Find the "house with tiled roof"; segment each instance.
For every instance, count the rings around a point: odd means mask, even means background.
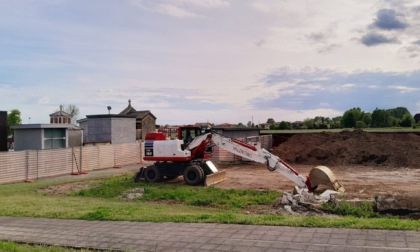
[[[131,100],[128,100],[128,105],[124,110],[119,113],[119,115],[128,116],[135,116],[136,120],[136,139],[145,139],[146,134],[150,132],[154,132],[156,128],[156,120],[157,118],[152,114],[150,110],[146,110],[138,111],[134,108],[131,105]]]

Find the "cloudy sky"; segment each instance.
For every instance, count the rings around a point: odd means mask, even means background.
[[[111,113],[118,113],[126,107],[130,98],[135,110],[151,110],[159,124],[186,124],[198,122],[229,123],[265,122],[269,119],[293,121],[318,116],[341,116],[345,110],[355,107],[371,112],[377,107],[383,109],[405,106],[414,114],[420,112],[420,0],[390,0],[371,1],[361,0],[106,0],[0,0],[0,110],[20,109],[24,123],[47,123],[50,115],[61,105],[74,104],[79,107],[81,116],[108,113],[107,106],[112,106]]]

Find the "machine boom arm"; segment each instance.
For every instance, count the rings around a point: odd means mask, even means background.
[[[261,147],[260,143],[253,145],[248,144],[232,138],[225,137],[221,135],[214,132],[210,132],[199,136],[192,141],[188,147],[192,149],[200,145],[203,141],[207,141],[210,139],[217,146],[229,152],[247,159],[260,163],[267,164],[267,168],[271,171],[275,170],[294,182],[299,186],[305,188],[311,189],[311,184],[309,178],[301,175],[295,170],[277,156],[273,154]]]

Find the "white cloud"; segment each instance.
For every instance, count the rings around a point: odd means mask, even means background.
[[[400,93],[404,93],[416,91],[420,91],[420,88],[416,88],[404,86],[398,85],[396,86],[389,86],[389,89],[391,89],[399,91]]]

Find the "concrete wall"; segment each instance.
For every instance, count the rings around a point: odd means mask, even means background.
[[[86,137],[85,142],[111,142],[111,118],[89,118],[87,124],[87,133]]]
[[[114,144],[133,143],[136,141],[136,119],[133,117],[119,117],[106,116],[102,117],[98,117],[88,118],[86,122],[80,123],[80,127],[83,128],[83,143],[110,143]]]
[[[40,129],[24,129],[14,130],[14,149],[15,151],[26,150],[38,150],[42,149],[43,143],[43,138],[42,140],[43,133],[43,129],[39,128]]]
[[[136,119],[134,118],[112,118],[111,121],[111,140],[112,144],[132,143],[136,142]]]
[[[154,132],[156,128],[156,119],[151,116],[152,115],[147,115],[144,119],[143,117],[142,124],[141,135],[143,140],[144,140],[147,133]]]

